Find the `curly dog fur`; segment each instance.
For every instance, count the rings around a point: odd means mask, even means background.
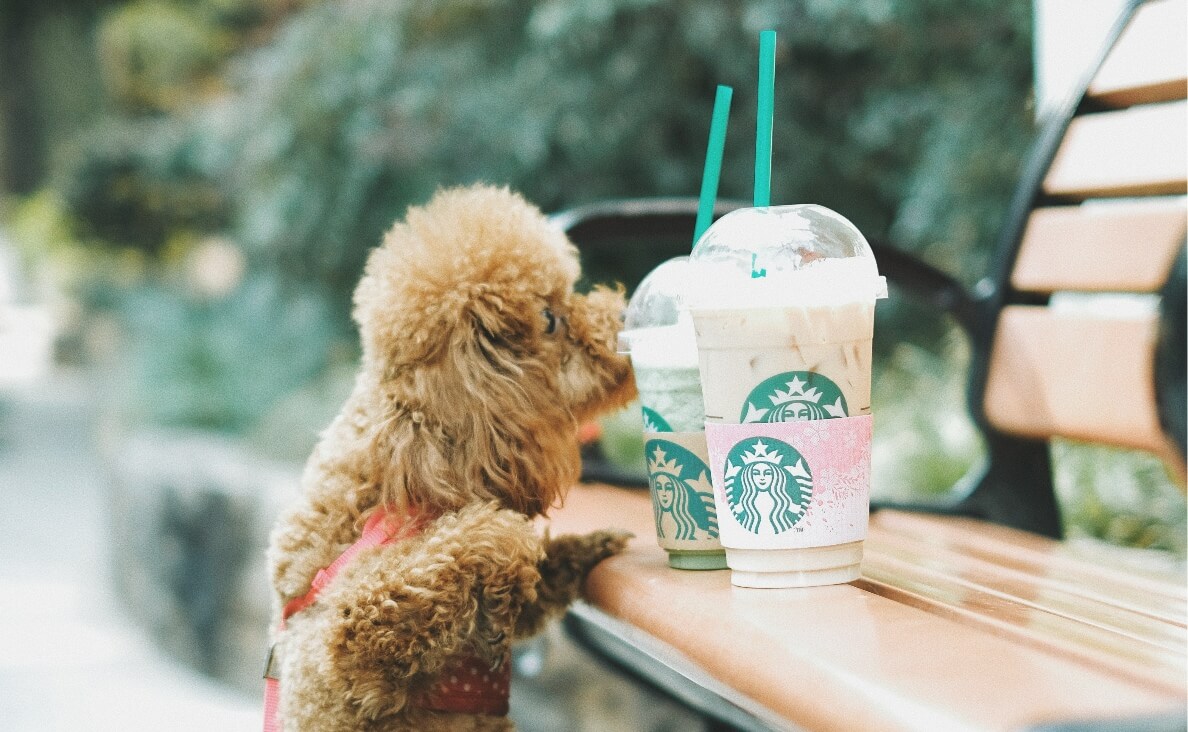
[[[635,393],[628,363],[613,348],[623,306],[622,292],[598,288],[586,296],[573,292],[579,269],[575,247],[536,209],[508,190],[478,186],[444,191],[397,223],[370,257],[353,299],[363,347],[362,366],[351,395],[314,450],[303,475],[301,500],[276,524],[269,552],[277,616],[286,603],[307,593],[314,575],[358,539],[364,521],[378,505],[422,518],[424,528],[413,537],[362,552],[323,592],[315,603],[290,619],[279,648],[282,683],[281,715],[287,730],[511,730],[506,717],[452,714],[421,709],[412,700],[433,684],[448,658],[470,652],[495,666],[506,656],[511,640],[537,632],[578,596],[587,573],[598,561],[622,549],[626,535],[607,531],[584,536],[538,537],[530,519],[547,511],[580,476],[577,425],[603,410],[625,404]]]

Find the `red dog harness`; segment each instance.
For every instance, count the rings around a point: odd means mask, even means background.
[[[419,707],[435,711],[502,716],[508,713],[511,668],[510,659],[505,658],[497,670],[492,668],[475,656],[460,656],[449,660],[435,685],[414,703]],[[320,593],[354,557],[364,550],[414,536],[420,529],[418,522],[404,523],[388,518],[392,515],[382,506],[367,520],[361,538],[344,551],[336,560],[316,574],[307,593],[289,602],[283,609],[279,630],[284,632],[286,619],[314,603]],[[282,727],[278,712],[280,695],[279,677],[273,671],[275,644],[269,654],[265,677],[264,732],[281,732]]]

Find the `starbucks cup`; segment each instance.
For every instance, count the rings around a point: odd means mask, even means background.
[[[847,219],[819,205],[742,208],[723,217],[705,232],[691,258],[696,286],[688,302],[695,330],[705,407],[707,446],[722,541],[735,585],[750,587],[793,587],[842,583],[858,578],[868,520],[871,434],[870,393],[874,305],[887,291],[867,241]]]
[[[659,545],[668,553],[669,565],[675,568],[696,570],[725,569],[726,559],[720,542],[704,432],[705,421],[694,329],[683,300],[690,281],[688,257],[679,257],[661,264],[639,285],[626,310],[624,332],[620,334],[620,343],[631,359],[643,412],[645,454]]]

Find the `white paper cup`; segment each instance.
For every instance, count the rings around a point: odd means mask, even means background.
[[[747,587],[799,587],[847,582],[858,578],[869,513],[870,444],[872,416],[789,422],[740,424],[707,424],[706,434],[720,535],[735,585]]]
[[[644,433],[645,449],[658,543],[668,554],[669,565],[677,569],[700,570],[725,569],[727,565],[719,534],[713,485],[709,468],[705,431],[693,432],[679,432]]]

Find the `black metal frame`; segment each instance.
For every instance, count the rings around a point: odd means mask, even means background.
[[[1160,329],[1157,338],[1154,367],[1155,385],[1161,427],[1170,437],[1182,460],[1188,452],[1188,387],[1188,301],[1188,282],[1186,240],[1181,248],[1161,293]]]

